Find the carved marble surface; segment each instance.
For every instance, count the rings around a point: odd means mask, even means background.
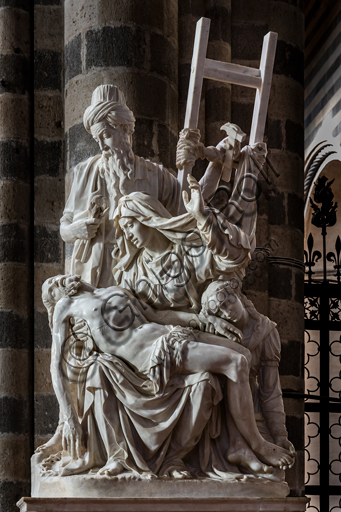
[[[84,512],[96,510],[98,512],[114,512],[123,510],[127,512],[177,512],[181,510],[185,512],[191,512],[195,510],[199,512],[281,512],[304,512],[309,501],[307,498],[235,498],[231,497],[227,500],[224,498],[215,498],[207,497],[193,498],[178,497],[150,499],[142,498],[120,498],[112,499],[84,498],[86,499],[62,498],[22,498],[17,504],[21,512]]]
[[[200,183],[188,176],[189,194],[181,192],[178,182],[166,168],[132,154],[131,143],[135,120],[120,89],[106,84],[97,88],[84,115],[84,125],[99,144],[102,154],[81,163],[74,169],[74,180],[61,222],[61,237],[74,245],[71,275],[51,277],[43,284],[43,300],[48,312],[53,340],[51,370],[54,389],[60,406],[60,420],[56,433],[49,442],[38,448],[32,460],[34,494],[47,496],[56,483],[70,496],[79,496],[72,482],[81,479],[87,496],[91,495],[86,482],[99,480],[102,496],[112,496],[112,479],[122,486],[128,480],[173,480],[218,482],[233,483],[228,492],[234,493],[247,482],[249,486],[244,496],[264,496],[264,488],[272,496],[285,496],[289,490],[284,482],[284,470],[294,464],[295,451],[288,439],[278,371],[280,340],[275,324],[259,313],[241,291],[242,280],[255,245],[256,202],[249,197],[254,197],[258,173],[266,156],[265,144],[240,147],[244,136],[236,125],[228,125],[228,136],[214,148],[204,148],[197,130],[182,131],[177,158],[179,169],[197,158],[206,158],[211,161]],[[207,204],[218,188],[222,175],[231,177],[231,195],[222,212]],[[180,200],[184,202],[186,213],[179,216]]]

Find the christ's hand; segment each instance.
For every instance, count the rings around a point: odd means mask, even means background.
[[[63,430],[62,440],[63,450],[68,451],[70,455],[73,460],[80,458],[84,451],[83,438],[83,432],[80,424],[77,418],[72,417],[65,420]]]

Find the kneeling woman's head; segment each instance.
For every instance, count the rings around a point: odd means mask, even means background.
[[[115,257],[120,260],[118,266],[120,269],[126,270],[134,259],[136,255],[141,249],[145,248],[150,255],[155,256],[164,254],[169,248],[171,243],[182,244],[185,238],[186,243],[201,246],[202,242],[200,237],[196,231],[196,222],[191,215],[187,214],[177,217],[173,217],[160,202],[151,195],[141,192],[134,192],[121,198],[114,214],[114,225],[116,229],[116,238],[119,250]]]
[[[157,246],[158,240],[159,235],[156,229],[150,227],[140,222],[139,220],[132,216],[122,217],[119,220],[119,225],[126,239],[129,240],[137,249],[145,248],[153,250]]]

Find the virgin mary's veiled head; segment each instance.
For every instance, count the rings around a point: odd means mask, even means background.
[[[121,198],[115,211],[113,220],[116,230],[116,239],[118,244],[119,252],[117,256],[120,260],[117,268],[126,270],[134,259],[137,253],[142,248],[141,244],[135,245],[132,241],[137,238],[137,229],[145,237],[149,233],[148,242],[155,245],[150,247],[151,250],[156,249],[161,241],[163,246],[167,246],[171,243],[195,246],[202,246],[202,241],[197,229],[196,222],[190,214],[186,214],[173,218],[160,201],[148,194],[141,192],[134,192]],[[123,221],[123,219],[134,219],[130,221]],[[139,224],[150,230],[143,229]],[[132,234],[128,233],[130,228]]]

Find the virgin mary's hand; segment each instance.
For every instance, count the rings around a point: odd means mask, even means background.
[[[185,191],[183,191],[183,199],[186,210],[196,219],[198,223],[205,223],[207,215],[205,209],[205,205],[200,186],[196,179],[192,175],[188,174],[187,179],[191,192],[191,198],[189,201],[188,193]]]

